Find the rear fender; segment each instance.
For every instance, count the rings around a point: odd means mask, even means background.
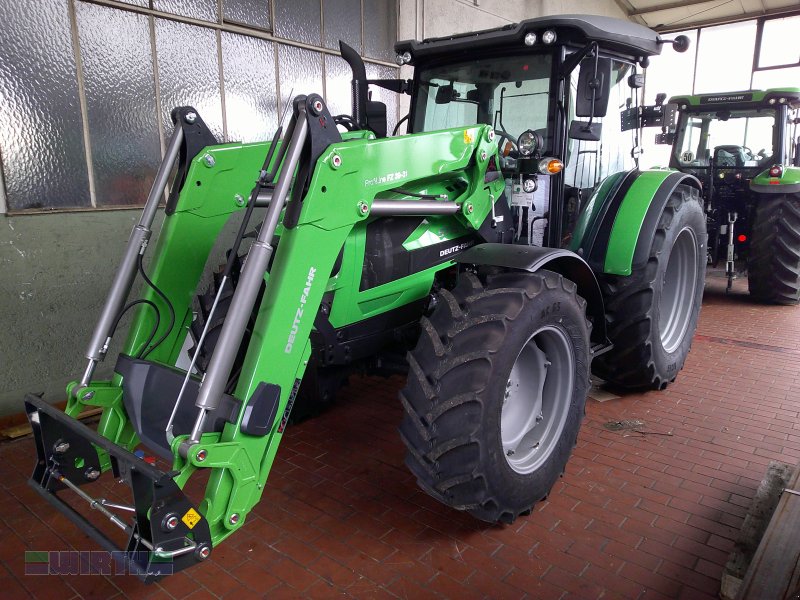
[[[671,195],[680,183],[701,189],[700,183],[695,177],[678,171],[654,169],[643,171],[632,170],[619,177],[614,185],[600,186],[587,207],[589,214],[574,238],[570,248],[583,257],[595,273],[601,273],[626,276],[631,274],[633,267],[645,262],[662,213]]]
[[[800,193],[800,167],[784,166],[781,177],[769,177],[769,169],[764,170],[751,180],[750,184],[750,188],[752,192],[760,194],[774,195],[793,194]]]
[[[582,258],[570,250],[554,248],[493,243],[483,243],[475,246],[458,255],[454,260],[458,263],[475,265],[496,266],[533,272],[544,269],[556,272],[576,283],[578,294],[587,301],[586,312],[592,322],[591,339],[593,343],[605,346],[609,344],[606,333],[605,314],[602,294],[596,278],[591,268]]]

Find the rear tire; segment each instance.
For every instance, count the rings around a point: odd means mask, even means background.
[[[699,190],[680,183],[671,195],[663,211],[645,264],[634,267],[630,276],[603,276],[600,281],[605,303],[608,335],[615,348],[594,359],[592,367],[594,373],[612,385],[633,390],[663,389],[676,378],[687,357],[698,321],[705,279],[707,234],[705,217]]]
[[[751,240],[748,261],[748,281],[750,294],[756,299],[763,302],[787,305],[797,305],[800,301],[800,197],[795,194],[770,197],[762,197],[758,202],[754,224],[751,234]]]
[[[562,472],[575,444],[585,408],[590,361],[589,324],[585,316],[585,301],[577,296],[575,284],[553,272],[543,271],[537,273],[503,272],[486,278],[485,284],[474,275],[465,272],[453,292],[439,291],[438,303],[430,317],[421,319],[422,331],[417,346],[408,355],[410,369],[406,386],[400,396],[406,412],[399,431],[408,450],[406,462],[423,490],[444,503],[486,521],[510,523],[546,496]]]

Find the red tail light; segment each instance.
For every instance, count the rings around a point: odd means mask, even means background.
[[[747,236],[743,234],[740,234],[737,239],[738,239],[738,241],[743,243],[743,242],[747,241]]]

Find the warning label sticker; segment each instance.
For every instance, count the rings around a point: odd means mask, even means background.
[[[202,518],[198,512],[192,508],[191,508],[183,515],[182,520],[186,525],[191,530]]]

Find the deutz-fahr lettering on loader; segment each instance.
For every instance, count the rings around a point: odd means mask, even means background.
[[[352,368],[374,372],[407,370],[400,435],[408,450],[407,463],[423,489],[442,502],[485,521],[508,523],[529,512],[563,472],[583,418],[591,368],[609,382],[628,389],[661,389],[676,377],[686,358],[698,318],[705,266],[706,229],[697,179],[676,171],[638,169],[633,158],[643,123],[622,131],[616,110],[638,108],[639,70],[666,42],[645,27],[602,17],[558,16],[531,20],[499,29],[396,45],[399,62],[415,66],[413,80],[368,80],[359,55],[342,44],[342,54],[353,70],[353,115],[333,117],[319,94],[296,96],[286,131],[265,144],[218,143],[193,108],[173,110],[174,133],[86,351],[87,369],[69,388],[65,414],[33,395],[25,399],[39,454],[31,485],[105,548],[125,551],[131,567],[147,581],[205,560],[216,546],[241,527],[260,498],[294,405],[306,412],[333,396]],[[387,137],[385,106],[368,98],[369,85],[411,96],[407,134]],[[243,219],[224,266],[207,291],[200,283],[216,239],[233,214]],[[94,378],[123,313],[133,307],[135,316],[110,381]],[[112,477],[133,496],[129,504],[107,499],[98,479]],[[151,242],[151,226],[173,169],[163,228]],[[96,432],[73,418],[89,405],[104,409]],[[205,497],[193,499],[183,492],[191,476],[208,475]],[[127,302],[137,271],[144,281],[142,299]],[[141,450],[170,464],[165,470],[133,453]],[[125,531],[126,541],[115,541],[112,524]]]

